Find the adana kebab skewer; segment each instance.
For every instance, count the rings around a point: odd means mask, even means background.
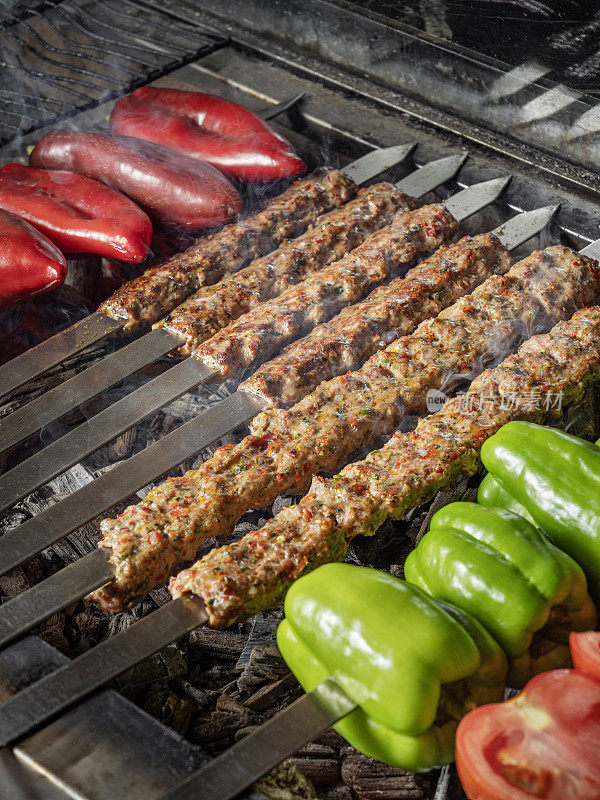
[[[196,346],[260,303],[278,295],[310,274],[335,261],[364,241],[367,236],[390,222],[394,213],[416,207],[413,199],[389,183],[383,183],[359,191],[351,200],[316,218],[302,235],[284,242],[269,254],[253,261],[247,267],[225,275],[219,282],[204,287],[175,310],[165,321],[166,329],[148,333],[120,350],[113,353],[0,420],[0,450],[7,450],[62,416],[188,340],[192,339]],[[414,148],[403,146],[392,150],[398,163]],[[451,157],[448,168],[451,172],[464,157]],[[365,168],[362,173],[364,181],[373,177]],[[394,156],[387,149],[388,162]],[[384,155],[378,153],[380,163]]]
[[[5,510],[22,498],[184,392],[210,380],[225,380],[232,365],[249,367],[267,358],[291,341],[303,335],[315,325],[335,315],[341,308],[358,302],[374,288],[396,274],[404,272],[421,257],[432,252],[455,235],[458,222],[451,209],[462,219],[492,201],[504,190],[509,178],[481,183],[464,190],[445,204],[433,204],[395,214],[388,225],[372,234],[347,255],[286,290],[278,298],[259,305],[201,345],[194,355],[123,398],[9,471],[0,480],[0,511]],[[421,193],[420,175],[429,190],[433,181],[432,174],[424,167],[399,183],[400,188],[408,181]]]
[[[0,704],[0,745],[8,745],[141,660],[204,623],[218,628],[278,605],[292,581],[323,563],[344,559],[350,542],[356,535],[373,535],[387,518],[400,519],[414,507],[432,498],[438,490],[448,487],[460,474],[472,474],[478,469],[480,445],[505,423],[515,419],[541,421],[549,414],[543,401],[537,407],[527,400],[533,395],[560,397],[565,405],[579,400],[586,388],[600,380],[600,306],[578,311],[569,322],[559,322],[550,333],[531,338],[501,364],[475,378],[468,395],[450,399],[440,411],[420,420],[414,432],[395,434],[385,446],[330,479],[314,478],[310,493],[297,505],[286,508],[263,528],[245,536],[238,542],[212,551],[192,567],[180,573],[169,589],[176,599]],[[514,395],[523,402],[506,402]]]
[[[355,175],[362,182],[364,172],[373,177],[398,161],[397,149],[389,148],[371,152],[341,170],[323,171],[295,181],[283,194],[271,200],[253,216],[228,225],[214,235],[201,238],[184,252],[176,255],[164,263],[149,269],[141,276],[125,284],[96,312],[0,367],[0,397],[8,394],[59,363],[114,333],[129,333],[156,321],[205,284],[216,282],[226,273],[235,271],[252,259],[264,255],[290,237],[297,235],[321,214],[341,205],[358,191]],[[300,97],[264,110],[261,115],[266,120],[287,109]],[[402,151],[407,145],[400,145],[400,161],[404,157]]]
[[[324,363],[321,376],[313,367],[311,380],[306,376],[296,381],[299,398],[325,378],[342,372],[353,366],[360,366],[367,357],[391,340],[414,329],[420,321],[440,311],[482,280],[498,265],[498,243],[491,245],[488,237],[442,251],[409,272],[404,279],[398,278],[375,292],[364,301],[343,311],[344,333],[354,361],[342,350],[336,358],[332,348],[339,335],[335,319],[330,326],[323,326],[319,338],[321,346],[330,350],[329,357]],[[178,462],[165,463],[167,458],[172,458],[171,449],[174,439],[171,433],[158,450],[153,446],[144,453],[140,472],[136,461],[120,464],[115,483],[106,484],[104,476],[99,479],[91,506],[87,497],[82,503],[80,492],[65,500],[70,510],[62,517],[63,505],[48,509],[10,534],[10,543],[5,536],[0,543],[0,570],[48,546],[48,535],[62,538],[64,524],[78,526],[82,515],[92,510],[92,518],[111,506],[110,491],[121,491],[134,475],[138,477],[158,467],[155,478]],[[226,401],[213,408],[208,419],[218,419],[217,433],[230,430],[265,407],[264,401],[239,391],[233,398],[234,403],[241,398],[237,412],[231,413],[231,402]],[[510,223],[506,231],[508,242],[520,242],[537,232],[547,221],[551,213],[547,209],[537,211]],[[506,181],[502,179],[465,190],[456,202],[464,210],[472,202],[471,208],[494,196]],[[212,441],[202,429],[208,417],[201,415],[197,419],[200,423],[199,430],[182,439],[178,446],[197,452]],[[426,213],[426,219],[435,218],[448,219],[449,212],[441,205],[433,205]],[[407,233],[402,226],[397,237],[401,251],[405,233],[411,241],[418,231],[411,226]],[[375,261],[380,254],[378,238],[375,249],[366,254]],[[301,369],[296,354],[290,369]],[[54,513],[50,520],[45,511]],[[312,338],[309,350],[315,346]],[[129,469],[130,464],[136,465],[134,470]]]
[[[572,308],[600,294],[600,270],[596,263],[558,246],[532,256],[512,268],[507,275],[490,277],[469,297],[464,297],[438,317],[422,323],[413,336],[403,336],[356,372],[324,384],[288,412],[275,409],[255,421],[259,431],[231,449],[231,458],[217,456],[182,478],[171,479],[154,490],[143,503],[129,508],[118,519],[104,522],[104,545],[112,549],[107,570],[108,554],[103,549],[88,556],[0,607],[0,645],[5,643],[102,582],[108,573],[115,579],[94,598],[111,611],[130,605],[150,588],[164,581],[182,557],[192,559],[201,541],[210,536],[228,534],[247,508],[274,500],[284,490],[302,491],[309,479],[320,470],[334,470],[342,466],[356,448],[397,427],[405,413],[420,410],[427,389],[442,384],[445,374],[479,370],[494,338],[497,359],[532,331],[547,329],[557,319],[564,318]],[[478,240],[480,249],[493,248],[501,264],[508,256],[494,236],[487,234],[457,243],[456,249]],[[270,424],[273,428],[268,447],[262,446]]]

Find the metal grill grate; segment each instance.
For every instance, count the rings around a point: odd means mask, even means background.
[[[30,5],[17,3],[9,9],[5,3],[0,10],[0,100],[4,109],[0,125],[0,144],[33,130],[109,100],[197,58],[221,45],[224,41],[152,4],[131,0],[58,0]]]

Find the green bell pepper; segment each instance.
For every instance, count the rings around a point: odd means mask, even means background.
[[[595,608],[588,594],[584,573],[575,561],[548,541],[530,522],[507,510],[486,508],[474,503],[459,502],[448,505],[432,517],[430,529],[405,562],[405,578],[438,599],[453,603],[476,617],[490,632],[504,649],[509,659],[509,684],[521,687],[534,673],[569,664],[568,634],[572,630],[587,630],[596,623]]]
[[[578,562],[586,574],[592,596],[600,603],[600,448],[591,443],[561,431],[526,422],[510,422],[484,443],[481,452],[482,463],[509,496],[525,507],[535,522],[554,543]]]
[[[372,569],[336,563],[325,565],[299,579],[288,591],[285,602],[285,619],[278,628],[277,639],[281,654],[307,692],[332,675],[359,707],[333,727],[355,747],[378,760],[409,770],[428,770],[453,760],[455,731],[461,718],[473,707],[503,697],[507,662],[503,652],[483,626],[464,612],[435,602],[417,587]]]
[[[526,508],[511,496],[496,479],[490,472],[481,481],[477,494],[477,501],[480,505],[488,507],[503,508],[516,514],[523,517],[532,524],[537,526],[534,520],[529,513]]]

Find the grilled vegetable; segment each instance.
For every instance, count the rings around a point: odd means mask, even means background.
[[[523,422],[511,422],[500,430],[483,446],[481,456],[484,465],[507,493],[523,506],[553,542],[576,560],[586,573],[592,596],[600,602],[600,447],[561,431]]]
[[[584,573],[576,562],[552,544],[532,525],[521,517],[503,509],[484,508],[474,503],[458,502],[444,507],[432,517],[430,529],[404,563],[406,578],[438,599],[454,603],[477,617],[499,642],[509,657],[509,682],[511,686],[521,686],[533,675],[550,668],[569,664],[568,635],[571,630],[587,630],[597,622],[595,608],[588,594]]]
[[[523,517],[532,524],[536,524],[526,508],[507,492],[491,473],[488,473],[480,483],[477,494],[477,501],[480,505],[490,507],[503,508]]]
[[[56,246],[26,221],[10,213],[0,210],[0,307],[46,292],[61,285],[65,280],[67,273],[67,264],[64,256]]]
[[[48,171],[14,163],[0,167],[0,208],[19,216],[40,231],[65,253],[92,253],[131,262],[140,262],[148,252],[152,235],[152,225],[148,216],[132,201],[120,193],[93,179],[70,172],[56,170]]]
[[[343,564],[326,565],[297,582],[287,595],[285,606],[286,617],[279,627],[277,638],[282,655],[305,689],[309,691],[331,675],[360,707],[334,726],[348,741],[363,752],[385,762],[408,769],[426,770],[453,760],[454,736],[458,722],[466,712],[477,705],[502,698],[507,662],[499,646],[478,622],[462,612],[436,603],[417,588],[379,571]]]
[[[569,639],[569,643],[573,664],[576,669],[600,681],[600,632],[586,631],[588,632],[571,632]]]
[[[236,190],[220,172],[209,165],[159,145],[129,137],[80,132],[52,131],[44,136],[30,155],[30,165],[47,169],[72,171],[103,182],[129,196],[153,217],[163,223],[197,230],[223,224],[236,216],[242,209],[242,201]]]
[[[295,175],[303,171],[305,164],[295,153],[289,142],[277,133],[262,119],[238,104],[204,93],[149,87],[141,87],[117,102],[111,115],[110,126],[112,134],[122,134],[158,143],[207,162],[236,179],[259,181],[270,181]]]
[[[600,683],[575,670],[560,669],[534,677],[517,697],[501,704],[488,705],[470,712],[459,724],[456,740],[456,762],[460,779],[469,800],[532,800],[539,797],[548,800],[597,800],[600,796]]]

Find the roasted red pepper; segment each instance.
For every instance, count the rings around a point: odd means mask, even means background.
[[[240,105],[208,94],[150,87],[142,87],[117,102],[111,116],[111,132],[165,144],[190,156],[204,160],[236,179],[259,181],[270,181],[295,175],[303,171],[305,166],[289,142],[269,127],[262,119]]]
[[[198,230],[222,224],[237,216],[242,210],[242,201],[236,190],[220,172],[208,164],[156,144],[129,137],[80,132],[51,131],[42,138],[31,154],[30,165],[41,168],[72,171],[103,182],[129,196],[153,217],[164,223]]]
[[[10,213],[0,210],[0,306],[6,306],[18,301],[43,293],[61,285],[64,281],[67,273],[67,264],[64,256],[56,246],[27,222]]]
[[[152,235],[152,225],[148,216],[130,199],[96,180],[72,172],[42,170],[15,163],[0,167],[0,208],[23,218],[46,236],[65,253],[92,253],[129,262],[140,262],[148,252]]]

